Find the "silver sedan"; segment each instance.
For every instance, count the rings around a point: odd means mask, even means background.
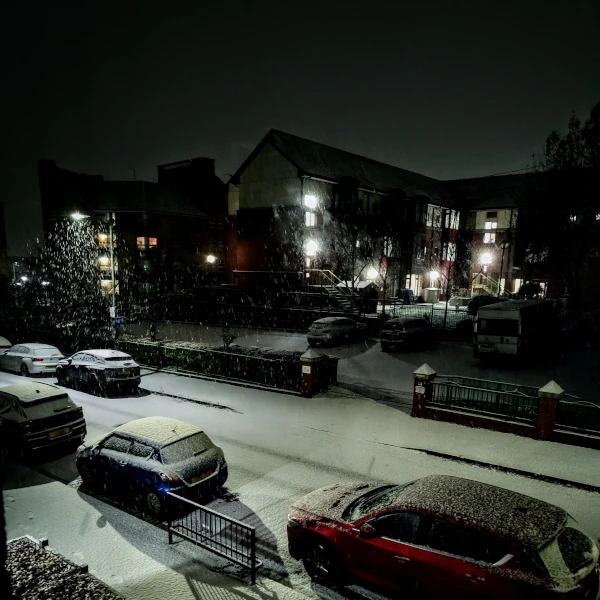
[[[64,357],[60,351],[55,347],[46,344],[34,343],[27,343],[14,345],[6,352],[0,355],[0,367],[4,370],[19,372],[24,376],[31,374],[54,373],[59,362]]]

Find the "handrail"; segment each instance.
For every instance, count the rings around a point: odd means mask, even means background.
[[[352,289],[345,284],[346,283],[334,274],[331,270],[323,269],[306,269],[307,272],[318,273],[328,278],[330,284],[340,290],[347,295],[350,296],[352,295]],[[339,286],[340,283],[344,284],[344,286]],[[354,291],[354,295],[357,296],[356,291]],[[320,284],[321,286],[324,284]]]

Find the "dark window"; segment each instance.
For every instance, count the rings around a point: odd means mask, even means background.
[[[343,516],[344,520],[352,522],[388,507],[391,503],[397,499],[399,492],[410,484],[396,486],[388,486],[380,487],[367,493],[356,500],[347,508]]]
[[[113,435],[106,440],[101,446],[105,449],[112,450],[124,453],[127,453],[129,448],[131,444],[131,441],[116,435]]]
[[[376,518],[370,522],[380,536],[392,539],[401,542],[410,543],[414,542],[421,517],[418,513],[404,512],[395,512]]]
[[[486,213],[486,218],[497,218],[497,211],[490,211]]]
[[[0,396],[0,413],[8,410],[12,407],[12,403],[10,399],[6,397],[2,396]]]
[[[496,563],[507,554],[506,549],[502,548],[498,543],[467,527],[439,519],[432,519],[428,535],[424,535],[424,545],[433,549],[456,556],[490,564]]]
[[[140,442],[134,441],[131,446],[128,453],[136,457],[144,458],[148,458],[153,454],[154,450],[152,447],[147,445]]]

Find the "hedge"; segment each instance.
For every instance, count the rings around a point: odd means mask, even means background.
[[[172,368],[244,382],[259,384],[263,386],[301,392],[301,368],[300,357],[302,353],[269,348],[247,347],[232,345],[227,348],[204,345],[196,343],[165,343],[122,339],[117,341],[117,348],[131,355],[141,364],[158,368]],[[329,385],[337,383],[337,358],[323,354],[321,365],[325,370],[325,380]]]

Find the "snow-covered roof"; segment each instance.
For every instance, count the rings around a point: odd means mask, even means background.
[[[90,350],[86,350],[83,352],[102,358],[131,358],[129,354],[117,350],[107,349],[94,349]]]
[[[171,443],[197,433],[201,433],[202,430],[192,424],[182,421],[166,417],[154,416],[131,421],[116,428],[115,431],[151,441],[157,444],[164,445]]]
[[[67,396],[63,389],[53,385],[39,382],[33,383],[15,384],[0,388],[0,393],[5,393],[16,397],[21,404],[32,402],[36,402],[40,400],[55,397]]]
[[[495,534],[502,538],[533,548],[539,548],[553,538],[564,524],[567,517],[566,511],[556,506],[512,491],[476,481],[445,475],[431,475],[416,481],[402,490],[398,499],[398,507],[417,510],[448,517],[469,526],[482,529]]]
[[[49,344],[37,343],[25,343],[17,345],[22,346],[29,348],[30,349],[37,349],[48,348],[57,349],[56,347]]]
[[[325,318],[318,319],[313,322],[313,324],[318,323],[322,324],[325,323],[331,323],[339,321],[341,319],[345,319],[345,317],[323,317]]]

